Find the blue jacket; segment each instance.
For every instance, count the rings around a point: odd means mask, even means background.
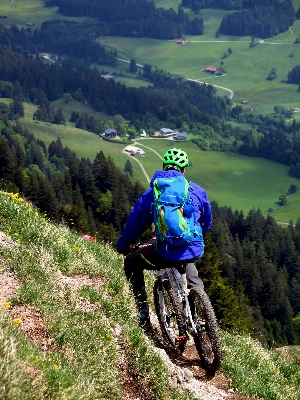
[[[116,245],[117,249],[120,253],[129,249],[130,244],[134,244],[140,235],[150,226],[153,221],[152,209],[153,197],[153,183],[155,179],[173,177],[182,175],[181,173],[175,170],[163,171],[158,169],[155,173],[150,183],[150,187],[137,201],[129,216],[125,227],[123,233],[119,238]],[[212,224],[212,217],[210,204],[206,194],[205,190],[198,185],[190,181],[190,196],[193,200],[193,204],[196,208],[195,215],[195,220],[198,221],[197,224],[201,225],[203,233],[208,230],[209,230]],[[169,245],[167,249],[158,242],[157,250],[161,256],[167,259],[175,261],[193,259],[202,255],[204,250],[203,243],[195,241],[192,245],[188,245],[181,247],[173,247]]]

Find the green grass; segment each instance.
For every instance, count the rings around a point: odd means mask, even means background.
[[[0,230],[16,245],[0,246],[1,271],[17,279],[20,287],[13,296],[0,303],[0,352],[1,356],[0,371],[0,399],[31,400],[62,399],[66,400],[123,399],[128,393],[128,387],[123,387],[122,382],[138,378],[138,390],[145,390],[158,400],[192,400],[193,396],[186,391],[175,390],[169,386],[167,372],[162,360],[153,351],[151,338],[147,338],[137,323],[137,311],[122,269],[123,260],[110,245],[102,243],[90,243],[65,227],[51,224],[31,206],[16,195],[0,192]],[[222,331],[223,355],[223,371],[231,382],[231,387],[237,388],[244,396],[254,396],[263,400],[298,400],[300,395],[299,366],[287,360],[278,353],[264,349],[259,343],[246,336],[232,334]],[[28,318],[33,314],[40,317],[34,320],[34,329],[27,334],[21,329],[29,323]],[[35,342],[28,340],[36,331],[41,336],[35,336]],[[42,349],[45,338],[48,345],[46,352]]]

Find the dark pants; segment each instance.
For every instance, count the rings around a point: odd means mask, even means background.
[[[139,310],[143,310],[147,304],[147,298],[143,270],[152,270],[169,268],[174,266],[180,268],[184,263],[186,266],[186,272],[188,287],[189,288],[196,286],[203,287],[203,282],[199,277],[193,260],[188,260],[176,262],[168,260],[159,255],[154,245],[149,246],[141,247],[136,251],[127,255],[124,261],[124,268],[125,274],[129,282],[131,283],[136,302]]]

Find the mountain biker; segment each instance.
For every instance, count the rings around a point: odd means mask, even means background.
[[[153,222],[152,203],[153,205],[153,183],[156,178],[171,178],[183,175],[189,163],[187,153],[180,149],[172,148],[167,151],[163,157],[163,169],[156,171],[150,183],[150,187],[137,201],[129,216],[125,227],[123,233],[119,238],[116,245],[117,251],[125,256],[124,263],[124,271],[127,278],[131,284],[135,299],[139,312],[139,320],[142,326],[149,326],[150,320],[143,270],[145,269],[150,270],[175,266],[180,268],[183,261],[187,263],[186,270],[188,288],[196,286],[204,287],[202,281],[199,277],[193,260],[202,257],[204,250],[204,246],[203,241],[193,241],[192,244],[181,247],[169,246],[167,249],[158,241],[157,245],[141,247],[136,251],[130,254],[130,245],[134,243],[145,230],[150,227]],[[190,182],[189,193],[192,199],[195,210],[195,223],[201,225],[203,233],[210,229],[212,222],[212,217],[210,203],[207,197],[205,190],[195,183]]]

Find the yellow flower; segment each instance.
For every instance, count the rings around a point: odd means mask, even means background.
[[[5,308],[9,309],[11,306],[11,302],[1,301],[0,304],[1,305]]]
[[[114,338],[111,334],[108,338],[111,340]]]
[[[19,327],[19,325],[23,322],[21,318],[16,318],[13,320],[15,327]]]
[[[41,361],[40,358],[36,357],[35,361],[37,362],[37,363]]]
[[[61,368],[56,364],[54,364],[53,367],[56,372]]]
[[[79,251],[78,252],[82,249],[78,246],[74,246],[73,250],[75,251]]]

